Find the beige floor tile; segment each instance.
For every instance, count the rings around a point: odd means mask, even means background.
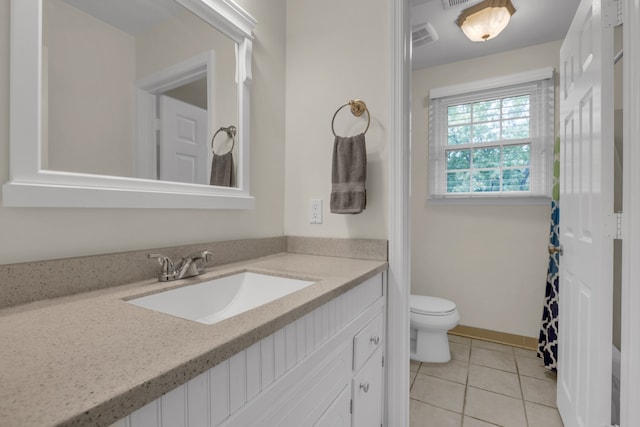
[[[472,387],[468,387],[466,401],[463,415],[499,425],[505,427],[527,427],[525,416],[524,407],[522,400],[483,390]]]
[[[461,414],[452,412],[444,409],[439,408],[417,400],[411,399],[410,402],[410,427],[426,427],[430,426],[447,427],[459,427],[461,423]]]
[[[512,351],[511,353],[501,351],[497,351],[481,348],[474,348],[472,347],[470,360],[472,364],[475,364],[510,372],[516,373],[515,358]]]
[[[469,374],[468,385],[471,386],[520,399],[522,399],[519,380],[517,374],[473,364],[469,368]]]
[[[420,362],[412,360],[410,362],[410,371],[413,372],[418,372],[420,366]]]
[[[514,347],[514,353],[518,356],[522,356],[531,358],[536,359],[538,359],[536,351],[522,348]]]
[[[415,379],[417,375],[417,372],[410,372],[410,376],[409,380],[410,388],[412,387]]]
[[[450,342],[449,347],[450,345],[451,358],[457,360],[468,362],[469,360],[470,348],[470,344],[463,344],[454,342]]]
[[[556,407],[556,383],[554,382],[523,376],[520,377],[520,378],[524,400],[549,406]]]
[[[525,402],[525,406],[529,427],[564,427],[564,425],[557,409],[542,405],[530,402]]]
[[[490,423],[473,418],[466,416],[463,419],[463,427],[494,427],[498,425],[491,423]]]
[[[553,381],[553,379],[547,375],[548,370],[544,367],[542,359],[535,359],[520,355],[521,354],[516,354],[516,362],[518,367],[518,371],[520,375],[541,379],[549,381]]]
[[[462,412],[464,402],[465,386],[454,382],[418,373],[410,393],[411,398],[445,409],[460,413]]]
[[[471,344],[471,339],[469,338],[451,334],[448,334],[448,339],[451,343],[452,342],[469,345]]]
[[[419,373],[436,377],[452,381],[463,384],[466,384],[467,380],[468,367],[468,363],[466,362],[456,360],[452,360],[446,363],[423,363],[420,367]]]
[[[500,344],[483,340],[473,339],[472,342],[472,348],[477,348],[490,349],[490,350],[506,352],[512,354],[513,354],[513,347],[508,345]]]

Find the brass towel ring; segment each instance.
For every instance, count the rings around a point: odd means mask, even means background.
[[[226,154],[227,154],[233,151],[235,144],[235,139],[237,132],[237,130],[235,126],[232,125],[228,127],[222,127],[217,130],[214,134],[211,141],[211,151],[215,154],[219,156],[221,155],[217,153],[216,153],[213,146],[215,138],[219,132],[224,131],[228,136],[228,137],[232,139],[232,145],[230,149]]]
[[[334,136],[337,136],[335,132],[334,126],[334,122],[337,115],[340,110],[347,106],[351,106],[351,111],[354,116],[359,117],[366,111],[368,119],[367,125],[363,133],[366,134],[370,124],[370,119],[371,119],[369,111],[364,101],[356,99],[357,100],[350,100],[348,103],[341,106],[337,109],[333,116],[331,125],[332,131]]]

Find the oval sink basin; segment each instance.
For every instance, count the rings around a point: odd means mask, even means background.
[[[192,285],[186,286],[126,301],[131,304],[182,318],[206,324],[212,324],[230,317],[275,300],[310,285],[315,282],[277,276],[247,272],[244,272]]]

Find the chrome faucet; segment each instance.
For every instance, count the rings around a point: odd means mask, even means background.
[[[147,254],[148,259],[156,258],[161,267],[161,271],[157,279],[162,282],[176,280],[196,276],[205,272],[204,264],[210,260],[213,256],[211,252],[207,250],[200,252],[196,252],[186,257],[181,258],[180,262],[174,263],[168,256],[161,254]]]

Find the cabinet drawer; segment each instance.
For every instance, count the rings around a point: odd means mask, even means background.
[[[384,329],[384,323],[383,314],[381,313],[377,316],[359,332],[354,337],[354,348],[353,369],[357,372],[361,367],[375,350],[382,345]]]

